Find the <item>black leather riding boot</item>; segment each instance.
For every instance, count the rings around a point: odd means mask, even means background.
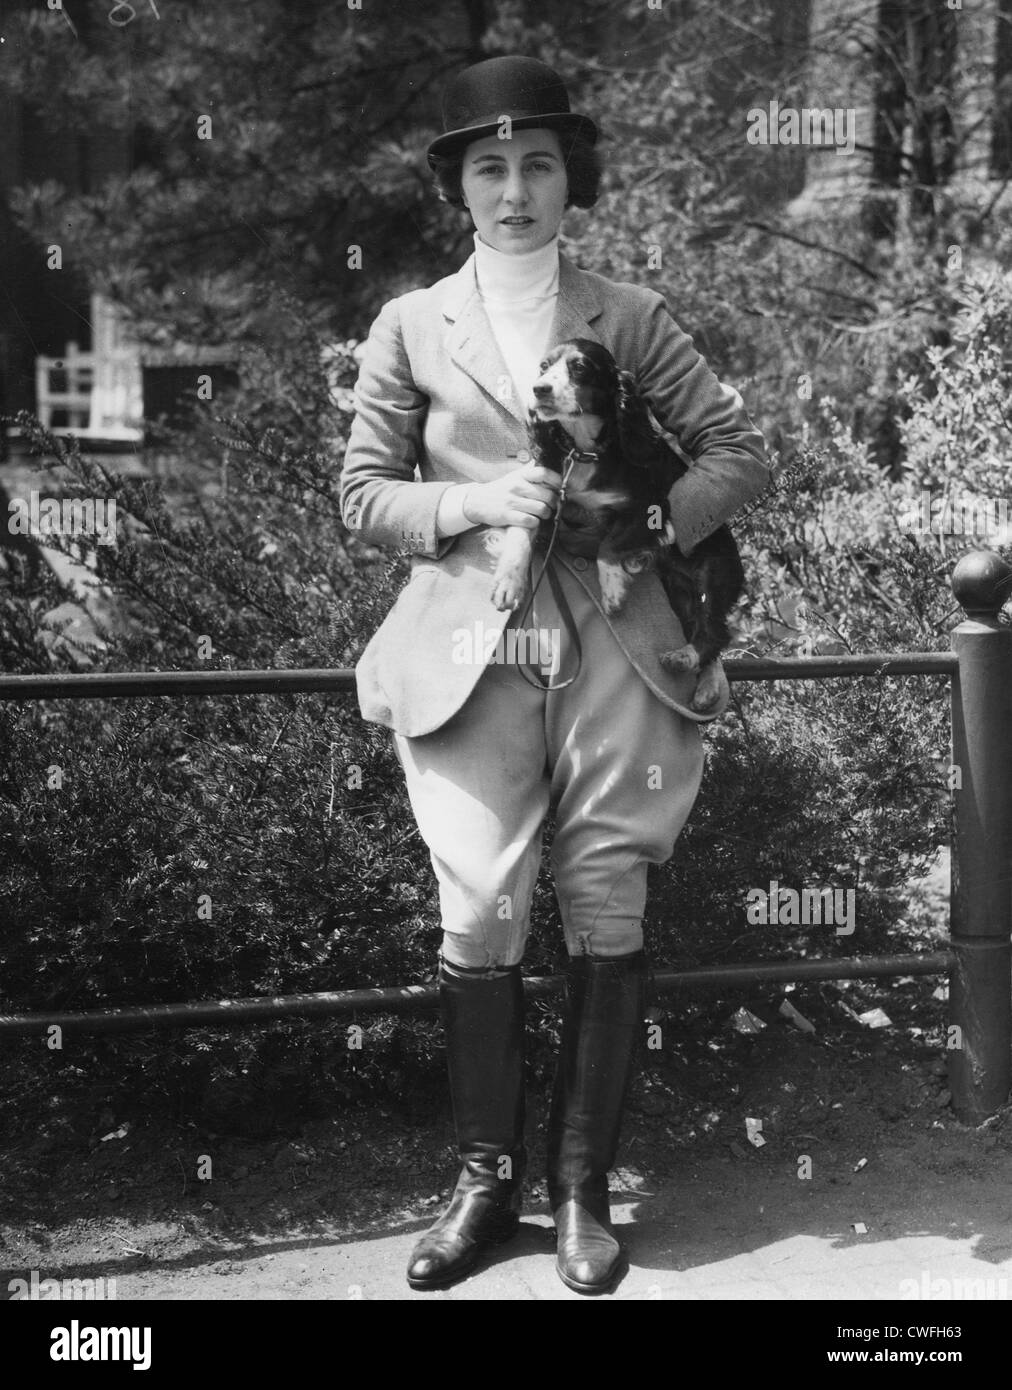
[[[616,1158],[623,1109],[645,1006],[646,957],[643,951],[617,958],[574,957],[570,960],[566,985],[566,1015],[548,1130],[548,1188],[557,1234],[557,1270],[565,1285],[583,1294],[607,1291],[624,1265],[624,1253],[611,1227],[607,1175]]]
[[[483,1248],[508,1241],[518,1230],[522,1183],[527,1163],[523,1140],[524,1112],[524,994],[519,966],[510,967],[492,976],[463,972],[444,961],[440,966],[439,989],[445,1029],[450,1088],[458,1148],[463,1166],[448,1208],[418,1242],[408,1265],[408,1282],[413,1289],[439,1288],[460,1279],[473,1267]]]

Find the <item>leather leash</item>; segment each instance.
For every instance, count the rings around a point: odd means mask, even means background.
[[[515,626],[515,630],[522,630],[533,608],[535,597],[547,571],[549,584],[576,658],[576,670],[569,678],[556,684],[546,683],[532,678],[523,663],[518,663],[518,668],[524,680],[536,689],[550,692],[566,688],[575,681],[582,667],[582,646],[572,613],[555,572],[549,566],[560,524],[562,510],[566,497],[566,484],[575,464],[582,459],[596,459],[596,455],[578,449],[574,446],[564,457],[558,504],[553,521],[553,526],[539,574],[532,585],[527,602]]]

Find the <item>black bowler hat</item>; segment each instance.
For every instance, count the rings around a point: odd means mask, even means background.
[[[588,117],[572,113],[565,85],[555,71],[536,59],[519,56],[505,56],[482,61],[463,70],[446,88],[443,104],[444,133],[430,144],[427,155],[431,166],[434,156],[450,156],[462,153],[467,144],[497,132],[504,116],[510,119],[512,129],[546,127],[570,134],[580,134],[593,145],[599,135],[595,123]]]

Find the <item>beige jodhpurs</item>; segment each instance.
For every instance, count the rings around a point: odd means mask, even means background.
[[[696,800],[705,757],[698,726],[661,702],[637,675],[586,592],[562,565],[554,565],[582,643],[582,664],[575,682],[556,692],[533,689],[509,661],[489,664],[465,705],[441,728],[420,738],[394,736],[416,822],[430,853],[439,888],[444,958],[460,968],[484,970],[519,964],[524,954],[533,888],[539,870],[543,820],[552,805],[556,819],[551,861],[568,954],[616,957],[640,950],[648,863],[666,862]],[[572,669],[567,634],[546,577],[526,626],[554,633],[563,648],[559,681]]]

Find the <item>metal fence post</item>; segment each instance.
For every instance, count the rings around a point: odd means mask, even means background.
[[[998,611],[1012,593],[1012,568],[994,552],[979,549],[961,557],[952,573],[952,591],[968,617],[951,632],[951,645],[958,658],[958,672],[952,678],[952,750],[955,827],[952,862],[951,931],[955,963],[951,977],[948,1050],[950,1088],[957,1117],[978,1124],[1006,1103],[1012,1084],[1012,746],[1012,627],[998,623]]]

